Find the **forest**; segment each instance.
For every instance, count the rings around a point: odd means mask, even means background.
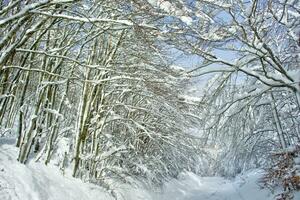
[[[195,186],[195,177],[206,186],[216,187],[214,179],[231,180],[258,169],[260,174],[254,184],[265,192],[270,192],[268,199],[281,200],[300,199],[300,0],[0,0],[0,200],[54,200],[65,199],[76,200],[113,199],[136,200],[116,187],[116,183],[152,191],[160,191],[169,186],[178,189],[177,181],[185,179],[181,185]],[[32,177],[38,182],[43,180],[41,170],[58,177],[56,181],[73,180],[68,184],[83,188],[90,184],[108,193],[108,197],[100,197],[102,193],[92,198],[73,196],[38,195],[32,197],[31,193],[48,188],[51,184],[46,181],[43,189],[39,189],[30,183]],[[172,189],[169,196],[155,197],[151,199],[177,199],[181,200],[214,199],[200,196],[202,188],[194,197],[176,196]],[[250,194],[241,191],[241,196],[225,198],[232,200],[254,199]],[[20,179],[27,188],[28,196],[20,193],[23,186],[14,182]],[[255,200],[266,200],[266,197],[256,197]]]

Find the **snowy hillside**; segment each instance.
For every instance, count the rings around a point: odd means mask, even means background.
[[[91,184],[83,183],[81,180],[69,177],[63,176],[59,170],[55,167],[45,166],[44,164],[31,162],[25,166],[16,161],[17,149],[11,144],[3,144],[3,139],[1,139],[0,154],[0,199],[4,200],[71,200],[80,199],[84,200],[101,199],[105,199],[110,200],[109,194],[99,187]]]
[[[14,140],[9,140],[1,139],[0,154],[0,199],[3,200],[93,200],[99,199],[104,200],[112,200],[114,199],[107,190],[93,184],[85,183],[78,179],[73,178],[68,175],[64,175],[59,171],[57,167],[51,166],[45,166],[44,164],[32,162],[26,165],[21,164],[16,161],[17,148],[13,146]],[[219,177],[201,177],[189,172],[183,173],[176,179],[174,179],[164,185],[162,191],[147,191],[142,187],[135,187],[127,185],[120,186],[115,185],[116,192],[121,199],[130,200],[197,200],[201,199],[214,200],[273,200],[275,196],[266,190],[261,190],[257,182],[261,175],[262,171],[254,170],[237,177],[235,180],[229,180]]]

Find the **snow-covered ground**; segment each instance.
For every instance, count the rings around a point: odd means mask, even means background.
[[[81,200],[104,199],[111,200],[109,194],[99,187],[91,184],[84,183],[80,180],[69,177],[63,176],[61,172],[55,166],[46,166],[41,163],[30,162],[28,165],[21,164],[16,161],[17,149],[13,147],[13,144],[7,144],[7,143],[12,143],[12,141],[7,141],[3,142],[3,139],[0,139],[0,199],[3,200]]]
[[[239,177],[234,180],[227,180],[223,178],[219,177],[200,177],[192,173],[186,173],[181,176],[178,180],[174,180],[167,184],[161,199],[166,200],[170,199],[175,200],[237,200],[270,200],[274,197],[269,191],[265,190],[261,190],[257,184],[257,180],[261,175],[261,171],[255,170]]]
[[[17,151],[12,140],[5,140],[0,138],[0,200],[97,200],[114,200],[106,190],[93,184],[85,183],[78,179],[75,179],[67,175],[63,175],[55,166],[46,166],[40,163],[30,162],[26,165],[21,164],[16,161]],[[235,180],[229,180],[219,177],[201,177],[189,172],[181,174],[179,178],[166,183],[161,192],[146,191],[143,187],[139,188],[131,186],[125,186],[117,188],[119,194],[126,200],[270,200],[274,199],[274,195],[266,190],[261,190],[257,184],[257,181],[261,175],[261,171],[255,170],[237,177]]]

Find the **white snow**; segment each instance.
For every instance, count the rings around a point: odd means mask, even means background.
[[[181,16],[180,18],[182,22],[183,22],[188,25],[192,25],[193,21],[193,19],[191,17],[187,16]]]
[[[15,141],[12,139],[7,139],[2,137],[0,140],[0,200],[114,200],[114,199],[108,190],[96,185],[88,183],[85,183],[79,179],[72,178],[67,170],[65,175],[55,166],[46,165],[32,161],[25,165],[20,163],[16,160],[18,152],[18,148],[14,147]],[[117,196],[126,198],[123,200],[150,200],[154,199],[151,193],[142,188],[140,188],[126,184],[110,181],[112,188],[117,195]],[[136,185],[141,185],[140,183],[136,183]]]
[[[179,95],[179,98],[188,103],[194,104],[192,103],[197,103],[201,102],[201,98],[199,97],[187,95]]]
[[[166,184],[164,193],[162,196],[162,200],[166,200],[170,199],[175,200],[227,200],[273,200],[273,195],[266,190],[261,190],[255,181],[260,177],[261,173],[260,171],[254,171],[247,174],[248,175],[235,179],[237,180],[232,181],[219,177],[200,177],[190,172],[182,174],[179,178],[179,180],[174,180],[167,184]]]
[[[65,117],[60,113],[58,112],[60,111],[48,108],[43,110],[45,110],[45,111],[54,115],[63,119]]]
[[[107,190],[93,184],[81,182],[81,180],[70,177],[67,172],[65,176],[56,166],[45,166],[44,164],[31,161],[26,166],[16,161],[17,153],[17,148],[14,147],[14,140],[10,139],[0,138],[0,199],[3,200],[99,200],[112,200],[114,199]],[[124,200],[210,200],[273,200],[275,195],[268,190],[260,188],[257,182],[262,175],[262,170],[254,170],[247,173],[243,174],[232,180],[225,179],[220,177],[201,177],[190,172],[186,172],[179,175],[178,179],[174,179],[164,184],[163,189],[159,192],[154,189],[151,191],[146,189],[146,186],[133,180],[137,184],[131,185],[111,182],[115,193]],[[297,193],[294,199],[299,199],[299,193]]]
[[[4,141],[4,139],[0,138],[0,199],[3,200],[85,200],[102,199],[109,200],[111,199],[110,194],[100,187],[92,184],[84,183],[81,180],[62,175],[58,168],[53,166],[45,166],[44,164],[32,162],[26,165],[21,164],[16,161],[17,155],[17,149],[12,146],[14,142],[13,140]],[[12,144],[3,144],[8,142]]]
[[[1,99],[12,97],[16,97],[14,95],[4,94],[5,95],[0,95],[0,99]]]
[[[147,0],[149,4],[162,10],[169,14],[171,16],[173,16],[180,19],[181,21],[187,25],[192,25],[193,21],[193,20],[191,17],[184,15],[186,10],[187,11],[189,11],[185,8],[181,8],[183,9],[178,8],[172,1],[160,0]]]
[[[182,72],[187,70],[184,68],[184,67],[176,65],[170,65],[169,67],[174,70],[177,71]]]

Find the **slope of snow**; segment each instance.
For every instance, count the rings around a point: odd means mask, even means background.
[[[16,161],[17,155],[17,149],[12,145],[13,141],[4,141],[0,137],[0,199],[3,200],[85,200],[102,199],[109,200],[113,199],[105,190],[92,184],[84,183],[80,180],[65,176],[54,166],[45,166],[44,164],[32,162],[26,165],[21,164]]]
[[[46,166],[41,163],[29,162],[26,166],[16,161],[17,154],[17,150],[14,146],[14,140],[0,138],[0,200],[99,200],[112,200],[114,199],[107,190],[93,184],[85,183],[78,179],[75,179],[67,175],[63,175],[56,166]],[[210,200],[273,200],[275,195],[266,190],[262,190],[257,183],[263,172],[259,170],[254,170],[239,176],[233,180],[229,180],[219,177],[200,177],[190,172],[182,173],[178,179],[174,179],[165,184],[160,192],[148,191],[145,187],[138,183],[134,186],[112,182],[112,186],[119,199],[130,200]],[[295,199],[300,199],[299,193],[295,195]]]
[[[15,141],[14,139],[0,138],[0,200],[114,200],[111,194],[105,189],[99,186],[81,181],[81,180],[73,178],[68,173],[65,175],[55,166],[50,165],[46,166],[42,163],[37,163],[32,161],[25,165],[17,162],[18,149],[14,147]],[[130,200],[152,200],[154,196],[137,182],[135,186],[111,181],[110,185],[119,199]]]

